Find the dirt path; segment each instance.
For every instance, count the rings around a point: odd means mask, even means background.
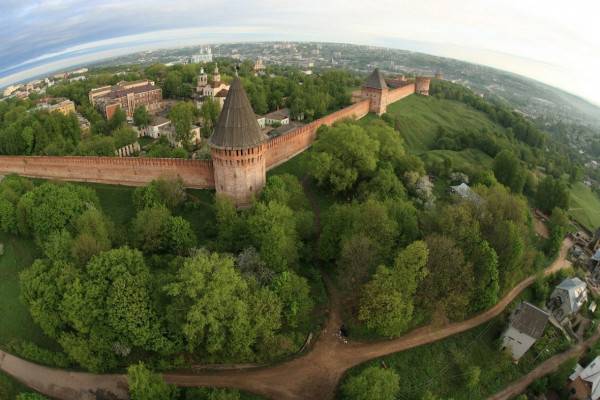
[[[488,400],[508,400],[524,392],[529,385],[539,378],[554,372],[564,363],[570,359],[580,357],[591,346],[600,339],[600,329],[594,335],[583,342],[578,344],[572,348],[565,352],[552,357],[541,364],[532,371],[518,380],[512,383],[505,389],[488,398]]]
[[[485,312],[465,321],[440,327],[426,326],[393,340],[371,343],[354,343],[346,344],[337,337],[337,331],[342,323],[339,311],[339,298],[332,292],[329,319],[323,331],[310,352],[303,356],[277,365],[261,368],[239,370],[203,371],[192,373],[188,371],[165,374],[165,378],[168,382],[182,386],[209,386],[237,388],[279,400],[332,399],[338,383],[346,370],[365,361],[388,354],[427,344],[470,329],[488,321],[498,315],[527,287],[536,279],[532,276],[521,282],[506,295],[497,305]],[[75,400],[92,398],[101,393],[111,393],[119,400],[127,397],[125,379],[123,375],[98,375],[48,368],[25,361],[4,352],[0,351],[0,369],[13,376],[18,380],[46,395],[65,400]],[[545,275],[570,265],[566,258],[567,251],[572,244],[569,239],[565,239],[558,257],[546,270]]]

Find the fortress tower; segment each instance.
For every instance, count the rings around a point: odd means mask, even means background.
[[[213,162],[215,186],[217,194],[223,194],[232,199],[238,208],[250,207],[253,198],[264,187],[266,179],[265,156],[265,143],[267,136],[261,132],[247,96],[238,77],[236,77],[231,85],[214,131],[209,140]]]
[[[367,79],[361,90],[361,97],[370,100],[370,107],[369,111],[378,114],[376,115],[381,115],[386,112],[388,97],[388,93],[389,89],[381,73],[377,67]]]
[[[431,79],[430,77],[417,76],[415,80],[415,93],[426,96],[429,96],[429,90]]]

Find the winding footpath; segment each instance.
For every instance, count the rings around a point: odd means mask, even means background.
[[[246,369],[210,371],[175,371],[164,375],[167,382],[181,386],[207,386],[236,388],[278,400],[299,400],[330,399],[334,397],[337,384],[348,369],[371,359],[434,342],[475,327],[496,317],[525,289],[535,281],[535,276],[531,276],[518,284],[494,307],[468,320],[439,327],[431,326],[422,327],[396,339],[370,343],[353,342],[346,344],[338,338],[337,333],[342,323],[338,297],[334,292],[330,293],[330,314],[326,325],[310,351],[302,356],[276,365]],[[100,398],[127,399],[127,385],[125,375],[109,375],[74,372],[41,366],[0,351],[0,369],[26,385],[46,395],[63,400],[83,400]],[[572,243],[569,239],[564,239],[558,258],[543,272],[547,275],[571,265],[565,258]],[[493,397],[493,399],[503,399],[507,397]]]

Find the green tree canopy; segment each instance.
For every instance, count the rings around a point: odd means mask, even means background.
[[[392,268],[380,266],[370,282],[364,286],[360,302],[359,319],[365,322],[368,327],[381,335],[390,337],[398,335],[406,329],[412,318],[414,306],[414,298],[418,285],[428,274],[426,267],[428,252],[426,244],[418,240],[399,252]]]
[[[360,374],[349,377],[342,386],[342,390],[343,398],[347,400],[394,400],[400,388],[400,384],[399,377],[396,372],[390,369],[383,369],[376,366],[365,368]]]
[[[525,172],[521,166],[520,160],[509,150],[503,150],[497,154],[494,160],[493,168],[496,179],[516,193],[522,193],[526,178]]]
[[[129,366],[127,370],[127,376],[129,387],[129,391],[131,400],[175,400],[177,397],[178,391],[175,386],[166,384],[161,376],[152,372],[141,362],[137,364]]]

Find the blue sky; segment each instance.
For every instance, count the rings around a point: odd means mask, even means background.
[[[594,0],[547,1],[531,0],[381,0],[377,2],[361,0],[308,0],[304,1],[272,0],[128,0],[0,0],[0,86],[46,72],[115,55],[148,49],[230,41],[283,40],[316,40],[378,45],[416,50],[492,66],[518,73],[564,89],[600,104],[600,23],[596,20],[600,14],[600,3]]]

